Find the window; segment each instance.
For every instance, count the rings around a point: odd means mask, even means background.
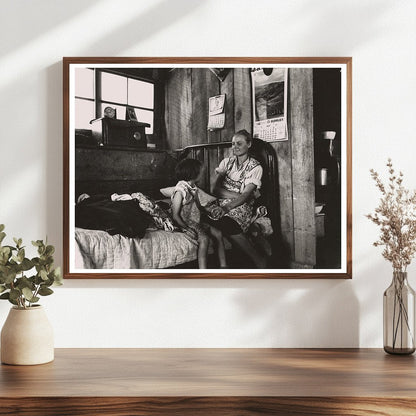
[[[91,129],[90,120],[95,119],[95,106],[94,83],[94,70],[86,68],[76,68],[75,85],[75,127],[78,129]]]
[[[103,113],[105,107],[109,106],[116,109],[116,119],[126,120],[126,106],[133,107],[138,121],[150,124],[146,129],[146,134],[153,134],[154,114],[154,83],[134,78],[130,76],[112,73],[97,69],[77,68],[75,88],[75,127],[78,129],[91,129],[90,120],[104,116]]]

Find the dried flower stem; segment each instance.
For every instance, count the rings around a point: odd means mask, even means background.
[[[379,240],[373,243],[374,246],[385,246],[382,254],[385,259],[392,263],[393,269],[397,271],[405,272],[408,266],[411,262],[416,252],[416,191],[410,191],[403,186],[403,172],[397,174],[393,167],[391,159],[388,159],[387,165],[389,174],[389,179],[386,185],[381,181],[378,173],[371,168],[371,175],[382,195],[379,205],[375,210],[373,214],[366,215],[371,221],[380,226],[380,233]]]

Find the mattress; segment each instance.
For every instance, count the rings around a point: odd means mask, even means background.
[[[76,246],[75,251],[75,267],[81,269],[162,269],[177,266],[197,259],[197,247],[196,242],[187,237],[183,232],[169,232],[161,230],[147,230],[143,238],[130,238],[119,235],[111,235],[101,230],[91,230],[76,228],[75,233]]]

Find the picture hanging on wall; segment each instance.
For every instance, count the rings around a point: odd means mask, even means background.
[[[329,278],[352,278],[351,251],[351,81],[352,59],[343,57],[315,58],[119,58],[76,57],[63,59],[64,95],[64,278],[71,278]],[[223,103],[218,112],[222,120],[212,128],[212,111],[215,98]]]

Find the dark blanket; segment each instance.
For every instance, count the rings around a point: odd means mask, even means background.
[[[103,230],[112,235],[116,234],[120,234],[127,237],[143,237],[149,224],[152,222],[152,217],[143,211],[136,200],[118,201],[113,201],[109,198],[104,196],[95,196],[83,200],[76,205],[75,210],[75,226],[86,229]]]

